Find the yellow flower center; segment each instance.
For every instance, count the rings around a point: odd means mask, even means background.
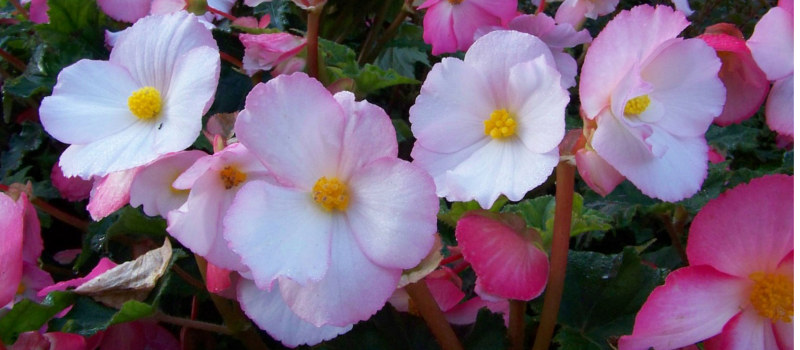
[[[770,319],[774,322],[780,321],[789,323],[792,322],[793,312],[793,283],[786,275],[758,273],[754,273],[749,276],[755,283],[750,294],[750,301],[759,315]]]
[[[160,113],[162,106],[162,100],[159,91],[153,87],[147,86],[133,92],[128,99],[128,105],[131,112],[137,117],[144,120],[149,120],[155,117]]]
[[[517,126],[516,122],[508,112],[506,109],[500,109],[492,112],[489,118],[484,121],[485,129],[485,134],[497,139],[503,139],[514,135]]]
[[[648,95],[642,95],[628,100],[624,109],[624,115],[638,115],[642,113],[647,109],[650,104],[650,99]]]
[[[245,181],[247,177],[246,174],[240,171],[236,168],[232,166],[227,166],[220,171],[220,176],[226,189],[230,189],[240,184]]]
[[[347,193],[347,186],[338,179],[334,178],[329,179],[325,177],[321,177],[314,185],[312,190],[312,194],[314,201],[327,211],[335,209],[343,211],[347,208],[349,201],[349,197]]]
[[[26,290],[27,289],[24,283],[20,283],[18,286],[18,288],[16,294],[23,294]]]

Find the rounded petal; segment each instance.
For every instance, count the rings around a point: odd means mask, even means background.
[[[740,308],[748,302],[748,284],[746,280],[721,273],[708,266],[690,266],[673,271],[667,278],[665,285],[657,287],[651,294],[637,314],[632,335],[621,337],[619,343],[619,350],[636,349],[673,349],[693,344],[720,333],[727,322],[740,312]]]
[[[547,153],[557,148],[565,133],[565,109],[569,99],[569,94],[560,84],[560,75],[556,69],[548,64],[544,56],[540,56],[535,59],[511,67],[508,85],[508,105],[514,115],[518,125],[516,131],[520,140],[530,152],[540,153]]]
[[[138,121],[122,131],[85,145],[74,144],[70,146],[62,153],[59,162],[65,176],[77,176],[88,179],[92,176],[104,176],[116,172],[128,171],[132,169],[146,164],[156,159],[159,155],[167,152],[158,153],[154,148],[155,140],[155,129],[151,122]]]
[[[202,151],[195,150],[193,151],[179,152],[166,155],[145,167],[136,175],[130,189],[130,203],[132,207],[142,206],[145,214],[152,216],[159,216],[166,217],[169,211],[179,208],[186,200],[188,196],[188,191],[182,191],[172,187],[172,183],[181,173],[187,169],[198,159],[208,154]]]
[[[88,198],[92,187],[93,182],[89,180],[85,180],[78,177],[65,177],[58,163],[56,161],[51,170],[50,179],[54,187],[58,190],[61,197],[72,202],[82,200]]]
[[[770,129],[780,134],[793,136],[794,132],[793,127],[794,114],[793,103],[793,81],[794,75],[793,73],[787,77],[776,81],[770,91],[766,104],[766,120]]]
[[[317,281],[325,276],[331,262],[330,247],[332,224],[332,216],[314,203],[310,193],[277,186],[261,181],[254,181],[246,184],[239,191],[224,220],[224,235],[231,249],[241,257],[243,264],[250,268],[255,282],[261,289],[270,290],[273,282],[281,275],[303,284]]]
[[[749,183],[740,185],[724,193],[704,206],[696,216],[690,228],[687,246],[687,254],[691,265],[707,264],[714,267],[718,270],[736,276],[748,277],[754,271],[775,271],[783,258],[793,250],[793,177],[785,175],[771,175],[753,180]]]
[[[780,7],[774,7],[767,12],[758,22],[755,27],[752,36],[748,39],[747,44],[751,51],[755,60],[766,75],[769,80],[776,80],[784,77],[793,72],[793,14]]]
[[[347,120],[343,135],[341,156],[337,173],[344,178],[349,178],[351,174],[374,160],[385,157],[397,157],[398,148],[395,131],[390,118],[383,109],[366,101],[355,101],[355,97],[351,92],[343,91],[334,95],[335,100],[341,105]]]
[[[113,172],[102,178],[95,180],[92,190],[90,194],[90,199],[87,208],[93,220],[98,221],[126,205],[129,201],[130,197],[130,190],[133,180],[140,168],[134,168],[128,170]]]
[[[427,8],[423,21],[423,36],[424,42],[432,45],[432,55],[438,55],[445,53],[450,53],[458,51],[458,44],[455,33],[453,29],[452,5],[445,1],[439,1],[430,5]],[[422,8],[432,1],[429,1],[419,7]]]
[[[478,28],[494,26],[498,26],[508,21],[494,15],[491,11],[498,12],[496,11],[507,12],[510,3],[513,7],[511,17],[515,14],[516,4],[513,0],[468,0],[456,5],[452,5],[452,24],[459,51],[467,51],[475,40],[475,34]],[[488,12],[487,8],[493,10]]]
[[[590,188],[602,196],[609,195],[625,178],[615,168],[610,165],[592,149],[582,148],[576,152],[575,157],[577,169],[581,177]]]
[[[487,301],[477,296],[457,305],[445,313],[445,317],[449,323],[457,325],[466,325],[474,323],[480,310],[485,308],[495,313],[503,313],[505,319],[509,313],[509,304],[508,300],[503,299],[499,301]]]
[[[550,47],[556,49],[561,49],[575,46],[591,42],[592,38],[589,32],[585,29],[577,31],[570,24],[557,24],[555,20],[544,13],[539,13],[535,15],[521,15],[516,17],[509,22],[509,28],[515,30],[527,33],[538,37]]]
[[[253,281],[241,278],[237,288],[237,298],[244,312],[262,329],[266,331],[274,338],[280,341],[286,346],[293,347],[304,344],[314,345],[347,332],[351,329],[352,325],[337,327],[328,325],[317,327],[312,324],[301,319],[289,308],[278,290],[266,291],[259,289]]]
[[[303,285],[284,277],[279,280],[280,291],[287,304],[299,317],[316,326],[329,325],[343,327],[367,319],[381,309],[397,287],[402,270],[382,267],[371,262],[356,241],[343,217],[336,217],[334,221],[331,246],[330,266],[322,279]],[[304,245],[313,241],[303,241]]]
[[[439,203],[432,178],[421,169],[407,162],[393,158],[384,158],[370,164],[354,174],[349,183],[350,195],[349,207],[346,212],[347,222],[355,238],[365,255],[374,263],[381,266],[391,268],[409,269],[417,265],[429,252],[433,244],[436,231],[436,215],[439,209]]]
[[[337,173],[346,121],[341,107],[320,82],[302,73],[296,73],[288,76],[282,75],[264,84],[257,85],[248,95],[244,110],[239,113],[235,126],[237,136],[265,165],[275,176],[280,183],[310,191],[315,182],[323,176],[335,176]]]
[[[22,277],[23,265],[22,253],[23,243],[23,207],[22,203],[17,203],[10,197],[3,193],[0,196],[0,227],[3,227],[0,231],[0,264],[3,268],[0,271],[0,299],[0,305],[6,305],[12,301],[17,291]]]
[[[456,237],[464,255],[465,260],[469,262],[477,275],[477,283],[484,292],[503,298],[521,300],[530,300],[541,294],[546,284],[549,272],[549,263],[547,255],[535,245],[535,233],[528,229],[519,217],[515,216],[496,219],[480,213],[468,213],[459,220],[456,229]],[[518,221],[513,228],[505,220]]]
[[[754,309],[750,308],[744,310],[733,318],[725,326],[721,333],[705,342],[706,348],[713,350],[719,349],[734,350],[749,350],[753,349],[776,350],[783,349],[778,344],[773,329],[773,325],[770,320],[761,317]]]
[[[558,8],[554,16],[557,23],[564,24],[576,27],[584,21],[589,10],[590,2],[583,0],[565,0]]]
[[[152,0],[98,0],[97,3],[103,11],[105,13],[116,20],[132,23],[149,14]]]
[[[82,60],[60,71],[52,95],[44,98],[39,110],[40,118],[44,129],[52,136],[62,142],[72,144],[85,144],[99,140],[122,131],[139,121],[131,112],[127,104],[128,97],[139,87],[124,67],[105,61]]]

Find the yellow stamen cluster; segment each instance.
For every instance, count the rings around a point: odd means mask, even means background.
[[[329,179],[325,177],[321,177],[314,185],[312,190],[312,194],[314,201],[327,211],[335,209],[343,211],[347,208],[349,202],[349,198],[346,185],[336,178]]]
[[[144,120],[148,120],[158,116],[162,107],[162,100],[159,91],[153,87],[148,86],[139,89],[133,92],[128,99],[128,105],[131,112],[137,117]]]
[[[648,95],[642,95],[628,100],[624,109],[624,115],[638,115],[644,112],[648,107],[650,103],[650,99]]]
[[[497,139],[507,138],[515,134],[517,125],[516,122],[506,109],[500,109],[492,112],[489,118],[484,121],[485,129],[485,134]]]
[[[792,322],[793,312],[793,283],[787,276],[776,274],[768,274],[760,273],[754,273],[749,276],[755,283],[750,293],[750,301],[758,314],[775,322],[780,321],[789,323]]]
[[[220,171],[220,176],[226,189],[230,189],[240,184],[245,181],[247,177],[246,174],[240,171],[236,168],[232,166],[227,166]]]

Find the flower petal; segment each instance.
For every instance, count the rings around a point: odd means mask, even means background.
[[[453,16],[452,18],[453,7],[449,2],[445,1],[428,1],[419,7],[422,8],[428,6],[423,21],[423,36],[424,42],[432,45],[432,55],[439,55],[443,53],[450,53],[458,51],[458,44],[455,33],[453,30]]]
[[[312,324],[301,319],[289,308],[278,290],[266,291],[259,289],[253,281],[242,278],[238,285],[238,299],[243,311],[262,329],[268,332],[271,336],[280,341],[286,346],[293,347],[303,344],[314,345],[347,332],[351,329],[352,325],[342,327],[328,326],[317,327]]]
[[[781,349],[778,345],[773,329],[773,325],[770,320],[760,316],[754,309],[750,308],[744,310],[729,321],[725,326],[721,333],[705,342],[706,348],[713,349],[746,350],[756,349],[773,350],[777,350]]]
[[[133,181],[140,168],[134,168],[127,170],[119,171],[111,173],[100,179],[96,179],[90,194],[90,199],[87,208],[93,220],[98,221],[128,204],[130,197],[130,189]]]
[[[770,129],[784,135],[789,135],[793,136],[794,132],[793,125],[794,116],[793,101],[793,83],[794,73],[775,82],[768,96],[765,109],[767,123]]]
[[[364,253],[372,262],[383,267],[407,269],[414,267],[428,254],[434,241],[436,230],[436,217],[439,207],[439,202],[432,179],[421,169],[407,162],[392,158],[385,158],[373,162],[353,175],[349,183],[350,201],[346,214],[348,224],[358,244]]]
[[[97,3],[104,13],[116,20],[132,23],[149,14],[152,0],[98,0]]]
[[[383,109],[366,101],[355,102],[355,96],[350,92],[344,91],[333,95],[342,108],[347,120],[343,136],[341,156],[337,173],[344,178],[349,178],[351,174],[374,160],[385,157],[397,157],[398,148],[395,131],[390,118]]]
[[[134,178],[130,190],[130,204],[134,207],[142,206],[145,213],[150,216],[159,216],[166,217],[168,212],[179,208],[186,200],[189,192],[176,190],[172,185],[173,181],[184,171],[190,167],[196,160],[208,154],[202,151],[194,150],[165,155],[142,169]]]
[[[767,12],[758,22],[755,27],[752,36],[748,39],[747,44],[751,51],[755,60],[766,75],[769,80],[776,80],[784,77],[792,73],[794,64],[793,55],[793,14],[780,7],[774,7]]]
[[[724,193],[704,206],[694,219],[690,228],[687,246],[687,254],[691,265],[707,264],[713,266],[718,270],[732,275],[746,277],[757,271],[775,271],[782,259],[793,250],[793,178],[785,175],[771,175],[752,180],[749,184],[742,184]]]
[[[0,227],[2,227],[0,234],[0,266],[3,266],[0,270],[0,305],[4,306],[11,302],[15,296],[22,277],[23,265],[22,251],[23,245],[23,207],[22,203],[17,203],[10,197],[3,193],[0,196]]]
[[[565,133],[565,109],[569,99],[569,94],[560,84],[560,73],[552,66],[548,65],[544,56],[540,56],[535,59],[511,67],[508,89],[509,107],[516,109],[514,112],[518,126],[516,132],[519,138],[528,150],[537,153],[547,153],[557,148]]]

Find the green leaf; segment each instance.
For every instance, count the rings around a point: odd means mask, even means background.
[[[415,67],[417,63],[430,67],[428,53],[431,47],[423,42],[422,35],[422,27],[409,23],[403,23],[399,28],[395,38],[387,44],[385,49],[381,52],[375,62],[379,67],[386,70],[393,69],[402,75],[413,78],[415,77]]]
[[[409,125],[407,121],[400,119],[392,119],[392,123],[395,129],[398,143],[401,143],[413,139],[413,135]]]
[[[4,344],[12,344],[16,339],[20,333],[37,330],[55,315],[73,303],[75,299],[74,293],[55,291],[47,295],[40,305],[28,299],[25,299],[15,304],[10,311],[0,318],[0,338]]]
[[[555,198],[551,195],[547,195],[532,199],[526,200],[516,204],[506,206],[503,211],[516,213],[522,216],[528,226],[537,229],[540,233],[545,247],[549,247],[553,234],[555,207]],[[606,231],[612,228],[610,224],[610,217],[596,210],[584,208],[583,201],[583,197],[574,192],[573,199],[572,217],[570,231],[570,236],[575,236],[586,232],[595,231]]]
[[[13,172],[19,169],[22,164],[23,157],[29,152],[36,150],[40,147],[44,134],[41,125],[27,122],[22,125],[22,130],[18,133],[12,135],[8,145],[9,149],[0,156],[0,174],[4,179]]]
[[[479,311],[476,321],[470,333],[466,335],[463,342],[465,350],[499,350],[508,348],[506,340],[506,328],[501,314],[495,314],[485,308]]]
[[[167,223],[162,217],[149,217],[142,213],[140,209],[127,206],[120,210],[119,219],[110,225],[106,233],[106,241],[114,237],[124,235],[143,235],[151,237],[157,241],[166,236],[166,231]]]
[[[377,90],[387,87],[402,84],[417,84],[420,82],[415,79],[403,76],[393,69],[385,70],[373,64],[366,64],[363,68],[358,65],[355,52],[347,46],[343,45],[327,40],[320,39],[319,44],[321,53],[325,63],[328,65],[327,70],[329,77],[328,81],[333,81],[343,78],[350,78],[354,80],[355,85],[354,92],[358,97],[362,97]]]
[[[106,235],[108,230],[118,219],[120,215],[118,211],[102,219],[98,222],[90,222],[88,232],[84,235],[82,245],[82,251],[74,263],[73,269],[77,271],[83,267],[88,262],[107,249],[107,239]]]
[[[152,316],[155,311],[151,306],[144,303],[133,300],[126,302],[120,310],[113,309],[100,304],[87,297],[79,297],[73,307],[64,317],[52,320],[50,323],[49,331],[56,331],[72,333],[76,333],[85,336],[90,336],[115,324],[127,322]]]
[[[608,342],[610,338],[631,333],[636,313],[654,288],[662,283],[668,270],[652,268],[644,265],[633,247],[627,247],[621,254],[607,255],[594,252],[569,251],[564,291],[558,317],[559,322],[567,333],[556,338],[563,347],[572,349],[583,348],[612,349]]]
[[[448,208],[440,202],[440,211],[438,215],[438,219],[450,226],[455,228],[458,221],[467,211],[482,209],[479,203],[473,200],[469,202],[455,202]],[[501,195],[493,204],[489,210],[495,212],[499,211],[508,201],[506,197]]]

